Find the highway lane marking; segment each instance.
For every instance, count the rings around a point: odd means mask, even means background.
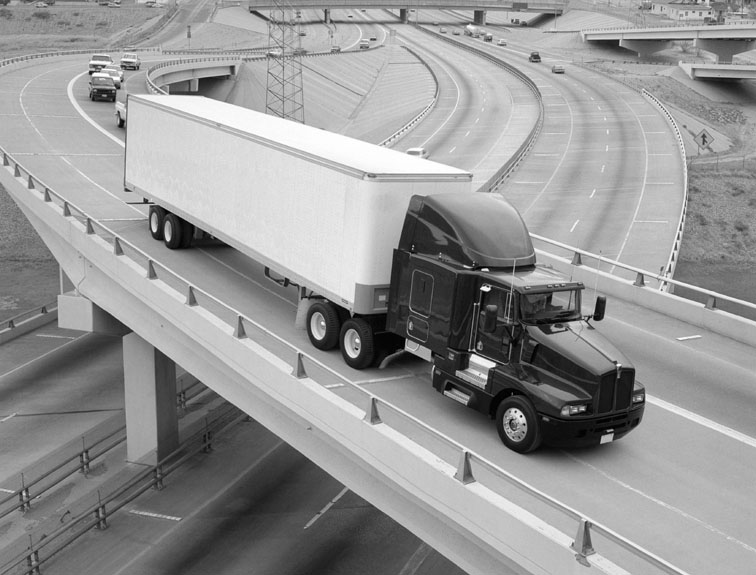
[[[685,341],[690,340],[703,338],[702,337],[701,335],[692,335],[690,336],[686,336],[675,338],[679,341]]]
[[[36,334],[36,337],[44,338],[61,339],[73,340],[77,338],[79,336],[67,336],[51,334]]]
[[[0,488],[1,493],[2,492],[9,493],[16,493],[16,491],[4,488]]]
[[[182,518],[180,517],[167,515],[151,512],[137,510],[131,509],[133,510],[129,510],[129,513],[136,515],[154,518],[164,519],[179,522]]]
[[[73,340],[67,342],[54,349],[47,352],[21,365],[14,368],[7,372],[0,374],[0,379],[10,375],[52,354],[58,351],[80,339],[90,334],[85,333],[77,337]]]
[[[646,395],[646,402],[654,405],[693,422],[701,425],[711,430],[724,435],[731,439],[738,441],[748,446],[756,448],[756,439],[743,433],[724,425],[718,423],[701,415],[655,397]]]
[[[570,233],[572,233],[575,229],[577,226],[579,222],[579,218],[578,220],[576,220],[570,229]]]
[[[735,543],[750,552],[756,552],[755,548],[712,525],[707,523],[691,514],[662,500],[642,491],[619,478],[612,475],[585,461],[570,453],[564,452],[565,455],[577,463],[581,464],[609,480],[634,493],[686,519],[694,522],[703,527],[707,530],[723,537],[727,540]]]
[[[312,526],[316,521],[320,518],[342,497],[350,490],[346,486],[341,492],[320,510],[303,528],[305,530]]]
[[[0,424],[1,423],[5,422],[13,418],[17,415],[17,412],[12,413],[14,414],[9,415],[4,418],[0,420]]]
[[[153,540],[151,545],[135,555],[113,574],[116,575],[121,575],[125,573],[132,573],[132,567],[148,553],[150,552],[165,539],[173,535],[174,530],[168,530],[162,535]],[[275,451],[286,444],[281,440],[256,459],[227,483],[228,487],[236,484],[247,474],[253,469],[264,462]],[[202,500],[201,504],[197,505],[186,517],[187,520],[196,518],[201,513],[227,492],[223,489],[219,489],[211,497]]]

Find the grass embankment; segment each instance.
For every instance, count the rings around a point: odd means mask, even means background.
[[[16,56],[58,50],[90,49],[101,48],[121,37],[127,43],[129,31],[136,30],[150,20],[161,17],[164,10],[124,4],[122,8],[111,8],[95,5],[67,5],[61,2],[46,8],[36,8],[32,5],[12,5],[0,7],[0,59]]]

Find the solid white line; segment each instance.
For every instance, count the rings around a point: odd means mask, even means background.
[[[577,226],[579,222],[579,219],[575,221],[570,230],[570,233],[572,233],[575,229]]]
[[[692,336],[687,336],[675,338],[679,341],[685,341],[689,340],[702,338],[702,336],[700,335],[690,335]]]
[[[1,420],[0,419],[0,423],[6,422],[7,421],[11,419],[17,415],[17,412],[12,413],[14,414],[9,415]]]
[[[67,342],[61,345],[54,349],[47,352],[42,355],[14,368],[7,372],[0,374],[0,379],[9,375],[28,366],[41,359],[60,350],[65,347],[78,340],[89,335],[85,333],[77,337],[73,340]]]
[[[156,513],[144,511],[135,510],[131,509],[133,510],[129,510],[129,513],[142,516],[161,519],[165,519],[178,522],[181,521],[181,517],[172,516]]]
[[[756,447],[756,439],[733,429],[685,409],[655,397],[647,396],[645,401],[679,416],[717,432],[751,447]]]
[[[325,506],[305,525],[303,529],[307,529],[311,526],[321,517],[344,495],[350,490],[346,486],[340,493]]]

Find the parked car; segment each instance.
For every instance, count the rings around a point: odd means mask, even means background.
[[[38,2],[35,5],[36,8],[47,8],[48,6],[49,5],[45,2],[40,2],[42,1]]]
[[[89,63],[89,73],[90,75],[96,72],[98,72],[104,67],[113,63],[112,57],[107,54],[95,54],[91,56]]]
[[[565,72],[565,68],[563,65],[559,64],[554,64],[556,65],[552,65],[551,72],[557,74],[564,74]]]
[[[538,63],[541,62],[541,58],[539,52],[530,52],[529,58],[529,62],[534,62]]]
[[[93,101],[98,99],[103,100],[107,100],[115,102],[117,90],[113,79],[109,74],[101,72],[95,72],[90,76],[89,83],[89,98]]]
[[[406,150],[406,154],[424,159],[429,157],[429,153],[425,148],[421,147],[413,147]]]
[[[121,69],[130,69],[139,70],[141,63],[140,59],[137,53],[126,52],[128,53],[124,53],[120,59],[120,65]]]
[[[108,74],[113,78],[116,89],[120,89],[123,83],[124,79],[124,75],[122,70],[117,65],[113,64],[113,65],[106,66],[100,71]]]
[[[499,39],[497,43],[498,46],[507,46],[507,44],[506,40],[502,39]]]
[[[333,53],[339,52],[341,51],[341,47],[338,45],[332,45],[330,51]]]

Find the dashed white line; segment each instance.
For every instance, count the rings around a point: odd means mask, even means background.
[[[330,509],[335,503],[349,491],[349,489],[345,487],[340,493],[325,506],[305,525],[303,529],[307,529],[310,527]]]
[[[163,519],[179,522],[182,518],[180,517],[172,516],[156,513],[144,511],[134,510],[129,510],[129,513],[136,515],[154,518]]]

